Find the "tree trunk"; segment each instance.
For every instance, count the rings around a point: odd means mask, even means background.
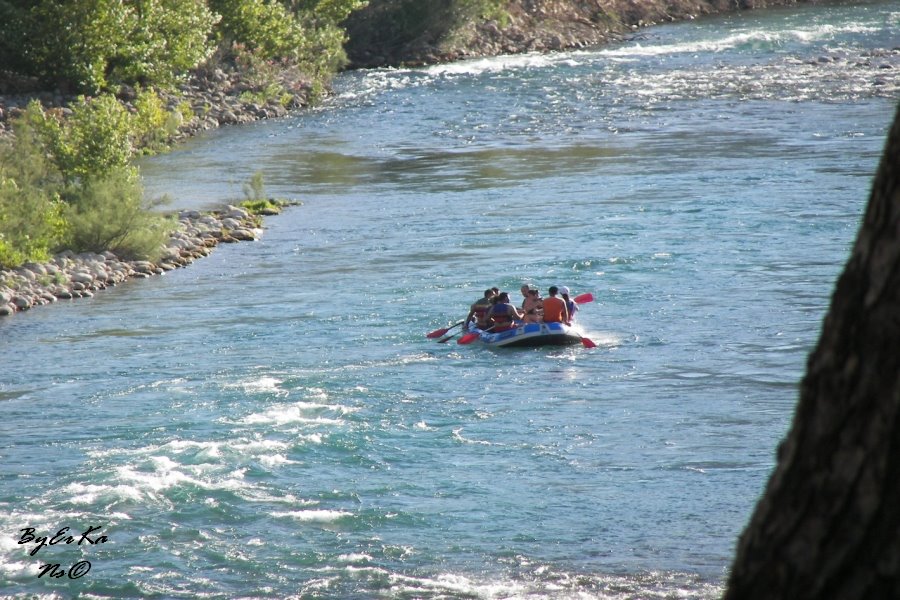
[[[740,540],[724,599],[838,599],[843,600],[900,598],[900,111],[898,107],[854,248],[834,293],[818,344],[809,360],[791,430],[779,449],[777,465],[752,518]]]

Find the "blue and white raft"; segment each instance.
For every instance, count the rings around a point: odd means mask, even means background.
[[[520,325],[516,328],[498,332],[483,330],[471,325],[457,343],[465,344],[477,340],[483,345],[491,347],[518,347],[559,346],[583,344],[586,339],[578,328],[561,323],[529,323]]]

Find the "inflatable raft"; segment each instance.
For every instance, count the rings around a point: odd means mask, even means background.
[[[466,332],[457,342],[465,344],[475,341],[490,347],[530,347],[551,345],[556,346],[583,344],[585,339],[578,328],[560,323],[530,323],[521,325],[515,328],[499,332],[485,331],[472,326]]]

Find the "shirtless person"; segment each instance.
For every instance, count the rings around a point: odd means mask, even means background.
[[[481,329],[487,328],[490,324],[487,314],[492,305],[492,299],[495,295],[493,289],[487,289],[484,292],[484,296],[471,305],[470,310],[465,320],[464,326],[464,330],[468,330],[470,322],[474,319],[477,327]]]

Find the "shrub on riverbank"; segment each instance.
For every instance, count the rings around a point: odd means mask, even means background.
[[[136,168],[129,164],[135,152],[135,139],[152,136],[150,130],[158,126],[159,114],[128,113],[112,96],[101,96],[91,101],[81,97],[72,107],[68,118],[62,119],[62,111],[48,111],[33,101],[14,124],[16,136],[0,149],[0,266],[13,267],[27,261],[46,261],[51,253],[64,247],[78,252],[111,250],[128,258],[151,258],[171,232],[171,223],[161,214],[151,211],[152,204],[144,198]]]
[[[94,94],[135,85],[169,87],[191,70],[204,64],[220,46],[229,47],[234,41],[250,48],[264,59],[286,59],[296,64],[313,77],[327,77],[345,62],[343,47],[346,35],[339,25],[350,13],[366,4],[365,0],[293,0],[281,2],[273,0],[168,0],[164,2],[140,0],[40,0],[28,3],[16,3],[0,0],[0,64],[17,74],[37,77],[47,86],[61,86],[66,91]]]
[[[346,61],[343,45],[347,35],[339,25],[351,12],[365,5],[365,0],[171,0],[38,0],[29,4],[0,0],[0,64],[7,70],[2,79],[36,82],[60,90],[53,108],[31,102],[25,111],[15,108],[15,135],[0,151],[0,266],[14,266],[27,261],[45,261],[54,250],[112,250],[130,257],[148,257],[168,234],[167,224],[143,197],[136,168],[129,166],[136,152],[160,151],[187,122],[206,123],[206,117],[184,109],[187,103],[172,92],[174,85],[200,73],[223,86],[217,95],[239,94],[242,110],[257,117],[284,113],[286,106],[296,106],[299,97],[312,98]],[[219,121],[237,122],[240,118],[225,107]],[[72,92],[90,93],[92,98],[66,96]],[[5,107],[0,103],[0,119],[7,118]],[[240,73],[234,79],[225,72]]]

